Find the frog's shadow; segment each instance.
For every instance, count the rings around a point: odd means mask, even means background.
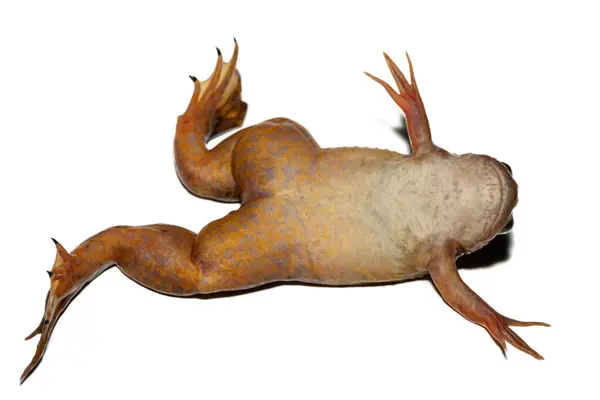
[[[404,115],[400,115],[400,125],[395,127],[392,127],[392,129],[402,140],[406,142],[410,149],[410,142],[407,128],[406,119]]]

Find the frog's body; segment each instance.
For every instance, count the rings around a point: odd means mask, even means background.
[[[41,359],[57,319],[77,292],[106,268],[114,266],[142,285],[165,294],[184,296],[245,289],[276,281],[297,281],[328,285],[352,285],[364,283],[401,281],[429,273],[445,301],[468,319],[485,327],[496,341],[505,348],[505,340],[536,358],[542,358],[510,329],[508,325],[545,325],[537,322],[520,322],[498,314],[465,285],[456,271],[455,258],[461,254],[478,250],[512,222],[511,212],[517,201],[517,186],[507,165],[487,156],[450,154],[432,143],[426,115],[410,64],[411,84],[407,81],[394,63],[385,56],[399,89],[399,93],[377,78],[405,113],[413,154],[408,156],[385,150],[362,148],[321,149],[305,128],[290,119],[277,118],[240,130],[210,151],[204,143],[220,133],[242,125],[247,106],[241,99],[240,75],[235,68],[238,44],[230,63],[223,63],[220,52],[215,73],[203,83],[192,77],[195,87],[188,109],[178,120],[175,142],[175,157],[178,176],[186,188],[197,196],[242,204],[239,209],[208,225],[197,234],[180,227],[162,224],[137,227],[116,226],[96,234],[69,253],[56,241],[57,255],[51,274],[51,286],[41,324],[29,337],[42,334],[35,357],[22,375],[24,381]]]

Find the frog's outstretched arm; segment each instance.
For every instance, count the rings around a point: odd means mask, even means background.
[[[428,266],[428,271],[436,287],[447,304],[468,320],[485,328],[505,352],[507,343],[540,360],[544,358],[534,350],[509,327],[512,326],[550,326],[542,322],[523,322],[506,317],[498,313],[465,284],[458,273],[455,262],[456,246],[451,242],[449,242],[437,251]]]
[[[393,99],[403,111],[406,114],[408,133],[412,149],[414,155],[426,153],[437,149],[432,141],[429,124],[425,109],[416,82],[410,57],[406,54],[409,66],[411,82],[409,83],[404,75],[397,66],[385,52],[384,55],[385,59],[399,90],[398,93],[386,82],[366,72],[365,74],[383,86]]]

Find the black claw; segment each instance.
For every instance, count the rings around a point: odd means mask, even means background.
[[[220,55],[221,57],[221,52],[219,48],[217,46],[216,49],[219,57]]]
[[[189,78],[194,82],[198,81],[197,80],[197,78],[195,76],[189,75]]]
[[[48,274],[50,278],[52,278],[54,274],[54,272],[50,271],[46,271]]]
[[[59,243],[58,242],[56,239],[52,238],[51,239],[54,243],[55,245]]]
[[[233,39],[235,44],[237,44],[237,41],[235,37]]]

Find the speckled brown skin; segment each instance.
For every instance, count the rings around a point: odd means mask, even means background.
[[[547,325],[539,322],[520,322],[500,315],[463,283],[456,269],[455,257],[481,248],[512,222],[511,212],[517,201],[517,187],[508,166],[488,156],[451,154],[433,144],[425,111],[409,59],[410,83],[389,57],[385,57],[399,91],[369,74],[385,88],[406,115],[412,154],[408,156],[385,150],[358,148],[321,149],[303,126],[284,118],[277,118],[243,129],[208,151],[205,143],[217,134],[242,124],[248,106],[241,99],[241,77],[235,68],[238,52],[237,42],[231,62],[223,62],[220,52],[215,70],[208,80],[201,82],[194,78],[194,92],[188,108],[178,119],[175,141],[175,157],[178,176],[186,188],[197,196],[228,202],[241,202],[241,208],[208,225],[197,234],[180,227],[168,225],[116,226],[94,235],[69,253],[56,241],[57,256],[51,272],[51,285],[42,322],[27,339],[42,334],[36,353],[20,379],[25,380],[41,360],[55,323],[70,301],[83,286],[109,267],[116,266],[127,276],[153,290],[170,295],[183,296],[245,289],[276,281],[297,281],[328,285],[351,285],[373,282],[394,282],[429,274],[445,301],[465,318],[484,327],[504,349],[506,342],[539,359],[543,358],[511,330],[509,326]]]

